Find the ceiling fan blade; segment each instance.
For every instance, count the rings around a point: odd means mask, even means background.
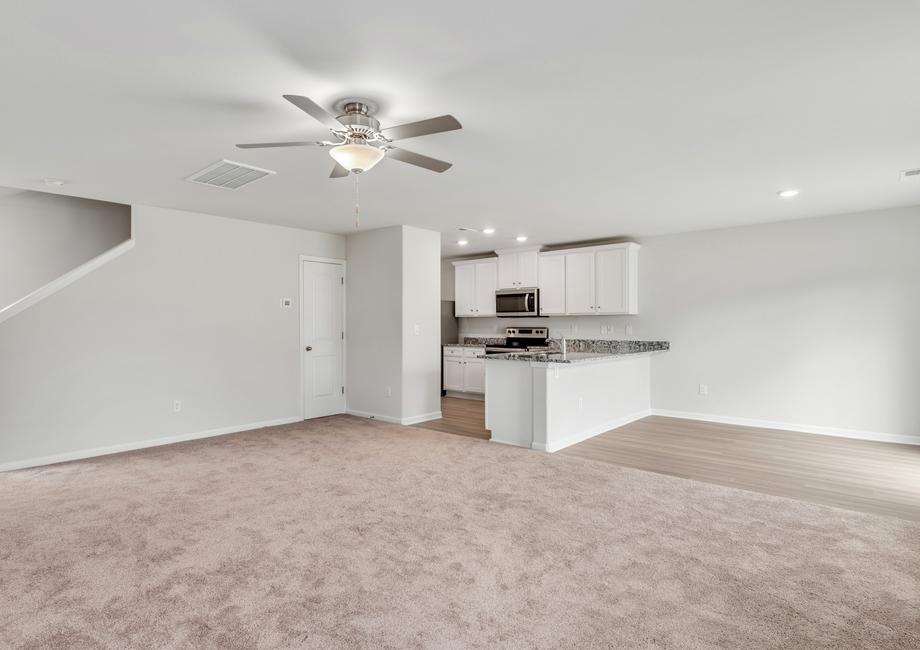
[[[452,115],[444,115],[442,116],[382,129],[381,133],[391,140],[399,140],[426,135],[454,130],[462,128],[462,125]]]
[[[393,159],[437,172],[442,173],[451,167],[453,163],[450,163],[399,148],[393,147],[388,147],[386,151],[386,156]]]
[[[330,175],[330,178],[337,178],[346,177],[349,175],[349,171],[343,166],[336,162],[334,167]]]
[[[323,142],[309,141],[300,141],[296,142],[285,142],[263,143],[237,144],[236,147],[241,149],[260,148],[285,147],[308,146],[314,145],[319,146],[325,146]]]
[[[336,118],[310,99],[304,96],[296,95],[283,95],[284,98],[320,122],[332,131],[340,131],[345,128]]]

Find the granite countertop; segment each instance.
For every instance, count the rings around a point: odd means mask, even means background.
[[[466,336],[463,343],[454,343],[442,344],[442,347],[449,347],[472,348],[484,347],[490,345],[502,345],[506,342],[504,337],[476,337]]]
[[[520,352],[477,356],[491,360],[523,361],[541,364],[562,363],[566,364],[612,360],[630,355],[641,354],[669,350],[669,341],[597,341],[603,344],[598,346],[594,351],[569,351],[564,355],[560,352],[536,353]]]

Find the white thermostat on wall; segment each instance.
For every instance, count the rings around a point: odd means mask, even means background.
[[[280,302],[282,308],[291,308],[293,303],[292,299],[288,298],[282,298]]]

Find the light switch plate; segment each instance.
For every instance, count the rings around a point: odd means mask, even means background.
[[[291,308],[294,301],[290,298],[282,298],[280,302],[281,307],[284,308]]]

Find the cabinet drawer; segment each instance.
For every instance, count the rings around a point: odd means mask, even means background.
[[[468,358],[474,358],[485,353],[485,348],[464,348],[464,356]]]
[[[445,357],[460,357],[464,356],[465,348],[453,347],[446,347],[442,349]]]

